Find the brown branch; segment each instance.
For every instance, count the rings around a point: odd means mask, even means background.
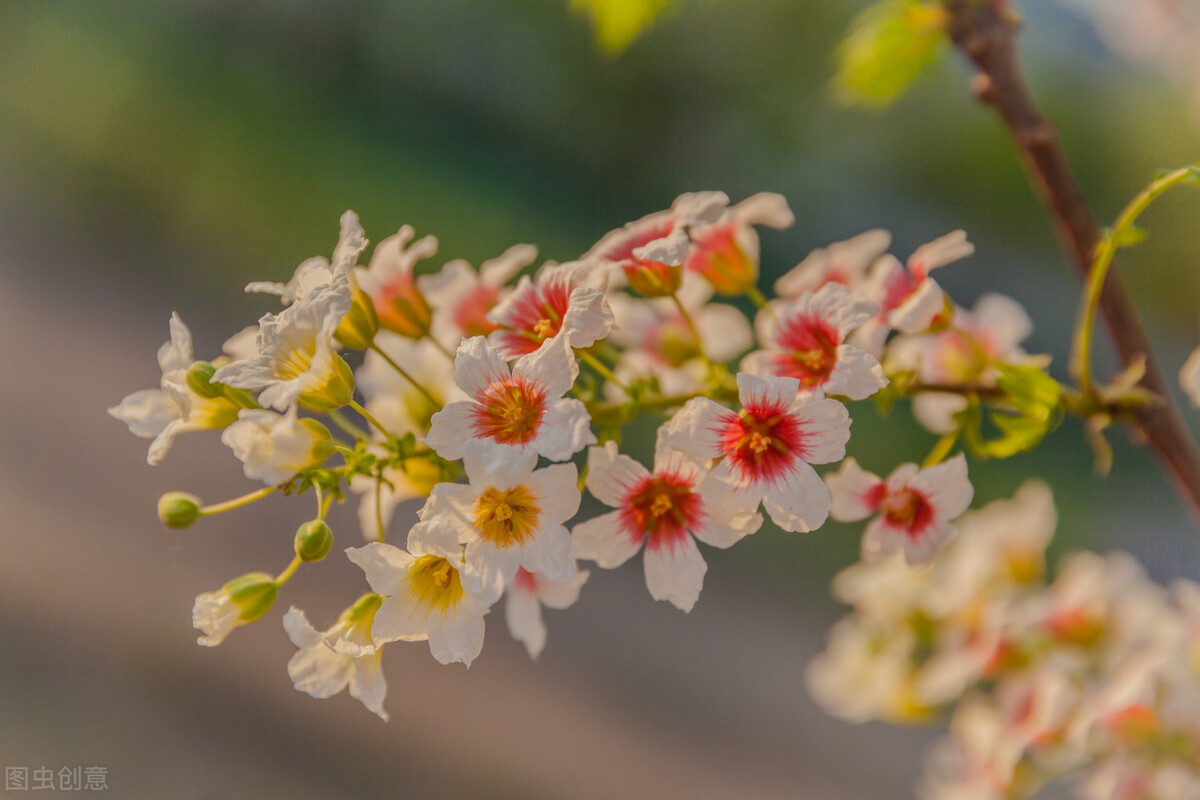
[[[1077,185],[1054,126],[1040,113],[1029,92],[1018,64],[1016,38],[1019,23],[1005,0],[944,0],[950,19],[949,33],[955,44],[977,69],[971,85],[980,99],[1000,115],[1012,137],[1037,194],[1050,211],[1059,241],[1081,277],[1088,274],[1100,235],[1099,228]],[[1200,522],[1200,452],[1172,400],[1169,388],[1128,294],[1115,270],[1108,273],[1099,306],[1122,364],[1128,366],[1144,356],[1147,369],[1140,385],[1162,398],[1165,402],[1136,411],[1133,425],[1160,460],[1195,517]]]

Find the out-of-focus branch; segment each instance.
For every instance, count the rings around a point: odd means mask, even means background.
[[[1049,210],[1061,245],[1082,278],[1088,274],[1100,236],[1098,226],[1077,185],[1054,126],[1040,113],[1026,85],[1017,57],[1018,19],[1005,0],[945,0],[951,39],[977,70],[971,85],[981,101],[995,109],[1008,129],[1037,193]],[[1145,373],[1140,385],[1162,398],[1164,402],[1140,409],[1134,415],[1134,425],[1163,464],[1197,521],[1200,521],[1200,452],[1173,402],[1164,377],[1124,285],[1115,271],[1109,273],[1100,297],[1100,309],[1123,366],[1145,358]]]

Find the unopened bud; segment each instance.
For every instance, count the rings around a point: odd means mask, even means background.
[[[334,335],[339,343],[349,349],[365,349],[371,345],[380,326],[373,302],[367,294],[352,280],[352,307],[342,319]]]
[[[380,289],[372,297],[380,326],[401,336],[414,339],[421,339],[430,332],[432,321],[432,311],[421,292],[416,287],[410,274]]]
[[[239,610],[237,619],[243,622],[251,622],[263,616],[272,606],[277,596],[278,586],[273,576],[266,573],[258,572],[244,575],[234,579],[226,584],[222,590]]]
[[[671,265],[663,262],[638,259],[631,259],[622,263],[622,267],[629,281],[630,286],[645,297],[664,297],[672,295],[680,288],[682,279],[682,265]]]
[[[201,500],[194,495],[182,492],[168,492],[161,497],[158,504],[158,515],[163,524],[171,528],[179,529],[188,527],[195,522],[200,515]]]
[[[191,390],[201,397],[212,399],[223,395],[223,387],[219,384],[213,384],[211,380],[216,368],[212,363],[205,361],[196,361],[188,369],[186,373],[187,384]]]
[[[295,541],[295,552],[304,562],[314,562],[322,560],[329,552],[333,543],[333,534],[331,528],[323,520],[315,519],[301,525],[296,532]]]
[[[334,360],[335,369],[328,376],[323,384],[311,390],[300,395],[300,402],[309,408],[320,411],[326,411],[339,408],[348,404],[352,398],[354,385],[353,372],[344,359],[335,355]]]

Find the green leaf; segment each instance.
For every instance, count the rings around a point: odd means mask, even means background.
[[[1060,422],[1059,403],[1062,393],[1062,386],[1041,369],[1036,367],[999,364],[1000,376],[997,380],[997,388],[1003,391],[1002,408],[992,409],[989,418],[992,425],[1001,435],[996,438],[984,439],[982,433],[983,410],[975,403],[958,416],[964,439],[976,455],[989,458],[1004,458],[1033,449]]]
[[[903,93],[928,65],[940,54],[948,40],[946,32],[947,13],[940,3],[917,0],[885,0],[867,8],[856,17],[847,36],[838,49],[838,70],[833,80],[834,95],[844,104],[880,108],[887,106]]]
[[[597,43],[600,48],[611,54],[617,54],[623,51],[671,5],[672,0],[571,0],[571,7],[590,16],[594,27]]]

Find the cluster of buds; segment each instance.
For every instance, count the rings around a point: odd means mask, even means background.
[[[217,429],[249,478],[266,485],[240,498],[206,506],[193,495],[172,492],[159,503],[163,523],[178,529],[276,492],[313,495],[317,512],[295,535],[295,558],[279,573],[251,572],[197,598],[193,619],[203,645],[218,645],[233,629],[264,616],[294,571],[331,553],[335,533],[325,518],[332,505],[356,496],[364,545],[344,550],[370,588],[322,633],[295,608],[284,624],[300,651],[288,667],[297,688],[319,698],[345,690],[384,717],[380,655],[386,643],[425,641],[438,662],[470,664],[482,650],[486,614],[503,596],[509,630],[536,658],[547,641],[541,609],[571,606],[590,574],[586,566],[617,568],[640,550],[649,594],[688,612],[698,600],[707,566],[699,545],[728,548],[770,521],[785,532],[813,532],[828,519],[874,519],[863,539],[863,555],[871,564],[930,563],[953,537],[952,521],[969,506],[973,493],[959,445],[980,452],[981,409],[995,407],[1017,422],[1031,418],[1028,370],[1056,385],[1017,345],[1031,327],[1016,302],[989,295],[969,311],[954,306],[930,274],[974,250],[960,231],[920,247],[903,263],[888,253],[890,235],[878,230],[814,251],[777,282],[774,300],[761,295],[757,224],[784,229],[793,219],[784,198],[762,193],[733,206],[720,191],[683,195],[669,208],[609,233],[576,261],[531,268],[537,251],[519,244],[477,269],[460,260],[429,270],[438,241],[405,227],[376,246],[365,267],[358,263],[369,245],[354,213],[346,212],[332,257],[307,259],[287,283],[252,283],[246,290],[277,295],[284,307],[231,338],[213,361],[195,360],[187,327],[173,315],[170,341],[160,349],[161,387],[134,393],[109,412],[152,441],[148,461],[158,463],[180,432]],[[851,421],[846,402],[874,396],[887,407],[900,395],[915,398],[921,421],[942,437],[922,467],[906,463],[881,479],[849,459],[823,476],[813,467],[844,462]],[[645,418],[658,425],[652,462],[643,464],[621,446],[624,425]],[[396,507],[407,500],[420,507],[408,531],[392,531]],[[1001,444],[1016,450],[1041,437],[1024,421]],[[605,512],[579,519],[585,490]],[[757,306],[753,321],[714,294]]]
[[[1118,553],[1104,557],[1085,552],[1066,558],[1052,583],[1045,577],[1045,550],[1057,522],[1049,489],[1029,481],[1012,497],[964,515],[955,523],[959,533],[928,569],[913,568],[898,557],[851,566],[835,578],[835,593],[855,610],[834,627],[827,650],[810,663],[807,675],[810,691],[831,714],[856,722],[877,719],[899,722],[928,721],[948,712],[950,736],[931,751],[918,796],[932,800],[963,798],[1004,800],[1029,796],[1053,779],[1072,774],[1077,795],[1088,800],[1141,800],[1200,797],[1200,585],[1181,580],[1168,591],[1148,580],[1132,557]]]

